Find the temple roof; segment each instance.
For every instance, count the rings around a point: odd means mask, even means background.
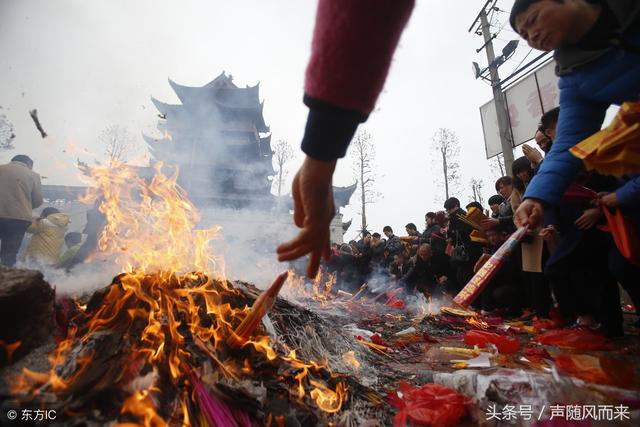
[[[177,116],[185,109],[196,112],[203,111],[203,106],[214,104],[223,110],[236,112],[249,115],[255,124],[257,131],[263,133],[269,132],[269,127],[265,124],[263,116],[264,102],[259,101],[259,84],[242,88],[237,87],[233,82],[232,76],[227,76],[224,71],[212,81],[201,87],[184,86],[168,79],[170,85],[183,105],[174,105],[163,103],[152,98],[152,101],[161,114],[168,116],[172,115]]]
[[[339,187],[335,186],[333,187],[334,201],[336,207],[344,207],[349,204],[349,201],[355,190],[358,183],[354,183],[353,185],[345,187]]]
[[[260,138],[259,143],[259,150],[262,156],[268,157],[271,158],[273,154],[273,152],[271,148],[271,138],[272,134]]]

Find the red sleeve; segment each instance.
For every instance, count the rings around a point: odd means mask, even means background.
[[[305,95],[329,103],[338,107],[366,114],[370,113],[384,84],[396,46],[413,9],[414,0],[319,0],[312,46],[311,56],[306,72]]]

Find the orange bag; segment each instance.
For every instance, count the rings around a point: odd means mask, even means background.
[[[618,208],[612,213],[608,208],[604,207],[603,210],[611,233],[617,248],[623,257],[636,266],[640,267],[640,238],[639,231],[633,219],[626,217]]]

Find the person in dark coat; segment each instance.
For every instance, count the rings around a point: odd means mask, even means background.
[[[444,206],[449,217],[448,236],[456,247],[451,257],[452,268],[456,269],[456,282],[460,287],[467,283],[473,275],[473,266],[482,254],[482,246],[471,241],[470,237],[473,227],[462,220],[461,217],[466,217],[466,212],[460,208],[460,203],[457,198],[453,197],[446,200]],[[464,257],[457,256],[464,253]]]
[[[522,288],[523,280],[521,264],[521,253],[518,248],[508,259],[485,288],[480,295],[480,304],[483,312],[488,313],[498,309],[505,312],[508,316],[515,316],[519,314],[525,303],[524,292]],[[503,229],[501,225],[497,225],[486,230],[485,233],[489,242],[488,252],[486,256],[482,258],[474,268],[476,270],[480,268],[482,263],[486,261],[490,255],[494,254],[507,239],[508,235],[507,231]]]
[[[398,236],[394,235],[393,231],[391,227],[387,225],[383,228],[383,232],[387,238],[385,249],[388,251],[391,256],[393,256],[403,251],[404,247],[402,242]]]
[[[496,219],[498,219],[499,215],[499,209],[500,205],[504,202],[504,198],[501,195],[498,194],[491,196],[488,201],[489,206],[491,211],[491,218]]]
[[[609,192],[601,192],[598,196],[598,203],[605,209],[620,209],[621,211],[635,228],[636,233],[640,230],[640,190],[640,175],[636,175],[622,180],[621,184],[615,191]],[[636,309],[636,314],[640,315],[640,266],[633,263],[624,257],[611,236],[609,242],[609,257],[608,261],[609,269],[613,275],[628,294],[632,301]],[[636,324],[640,326],[640,318]]]
[[[447,280],[445,272],[438,270],[438,265],[433,263],[433,250],[429,244],[423,243],[419,248],[416,255],[410,259],[410,269],[401,279],[409,292],[417,291],[429,295],[433,295],[437,290],[437,286],[441,285],[444,290]]]

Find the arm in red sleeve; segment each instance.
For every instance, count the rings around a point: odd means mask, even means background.
[[[305,103],[311,108],[302,145],[303,151],[312,157],[321,160],[334,160],[345,155],[349,143],[359,123],[364,121],[372,110],[384,84],[396,46],[413,9],[414,0],[319,0],[310,61],[306,70],[305,91]]]

